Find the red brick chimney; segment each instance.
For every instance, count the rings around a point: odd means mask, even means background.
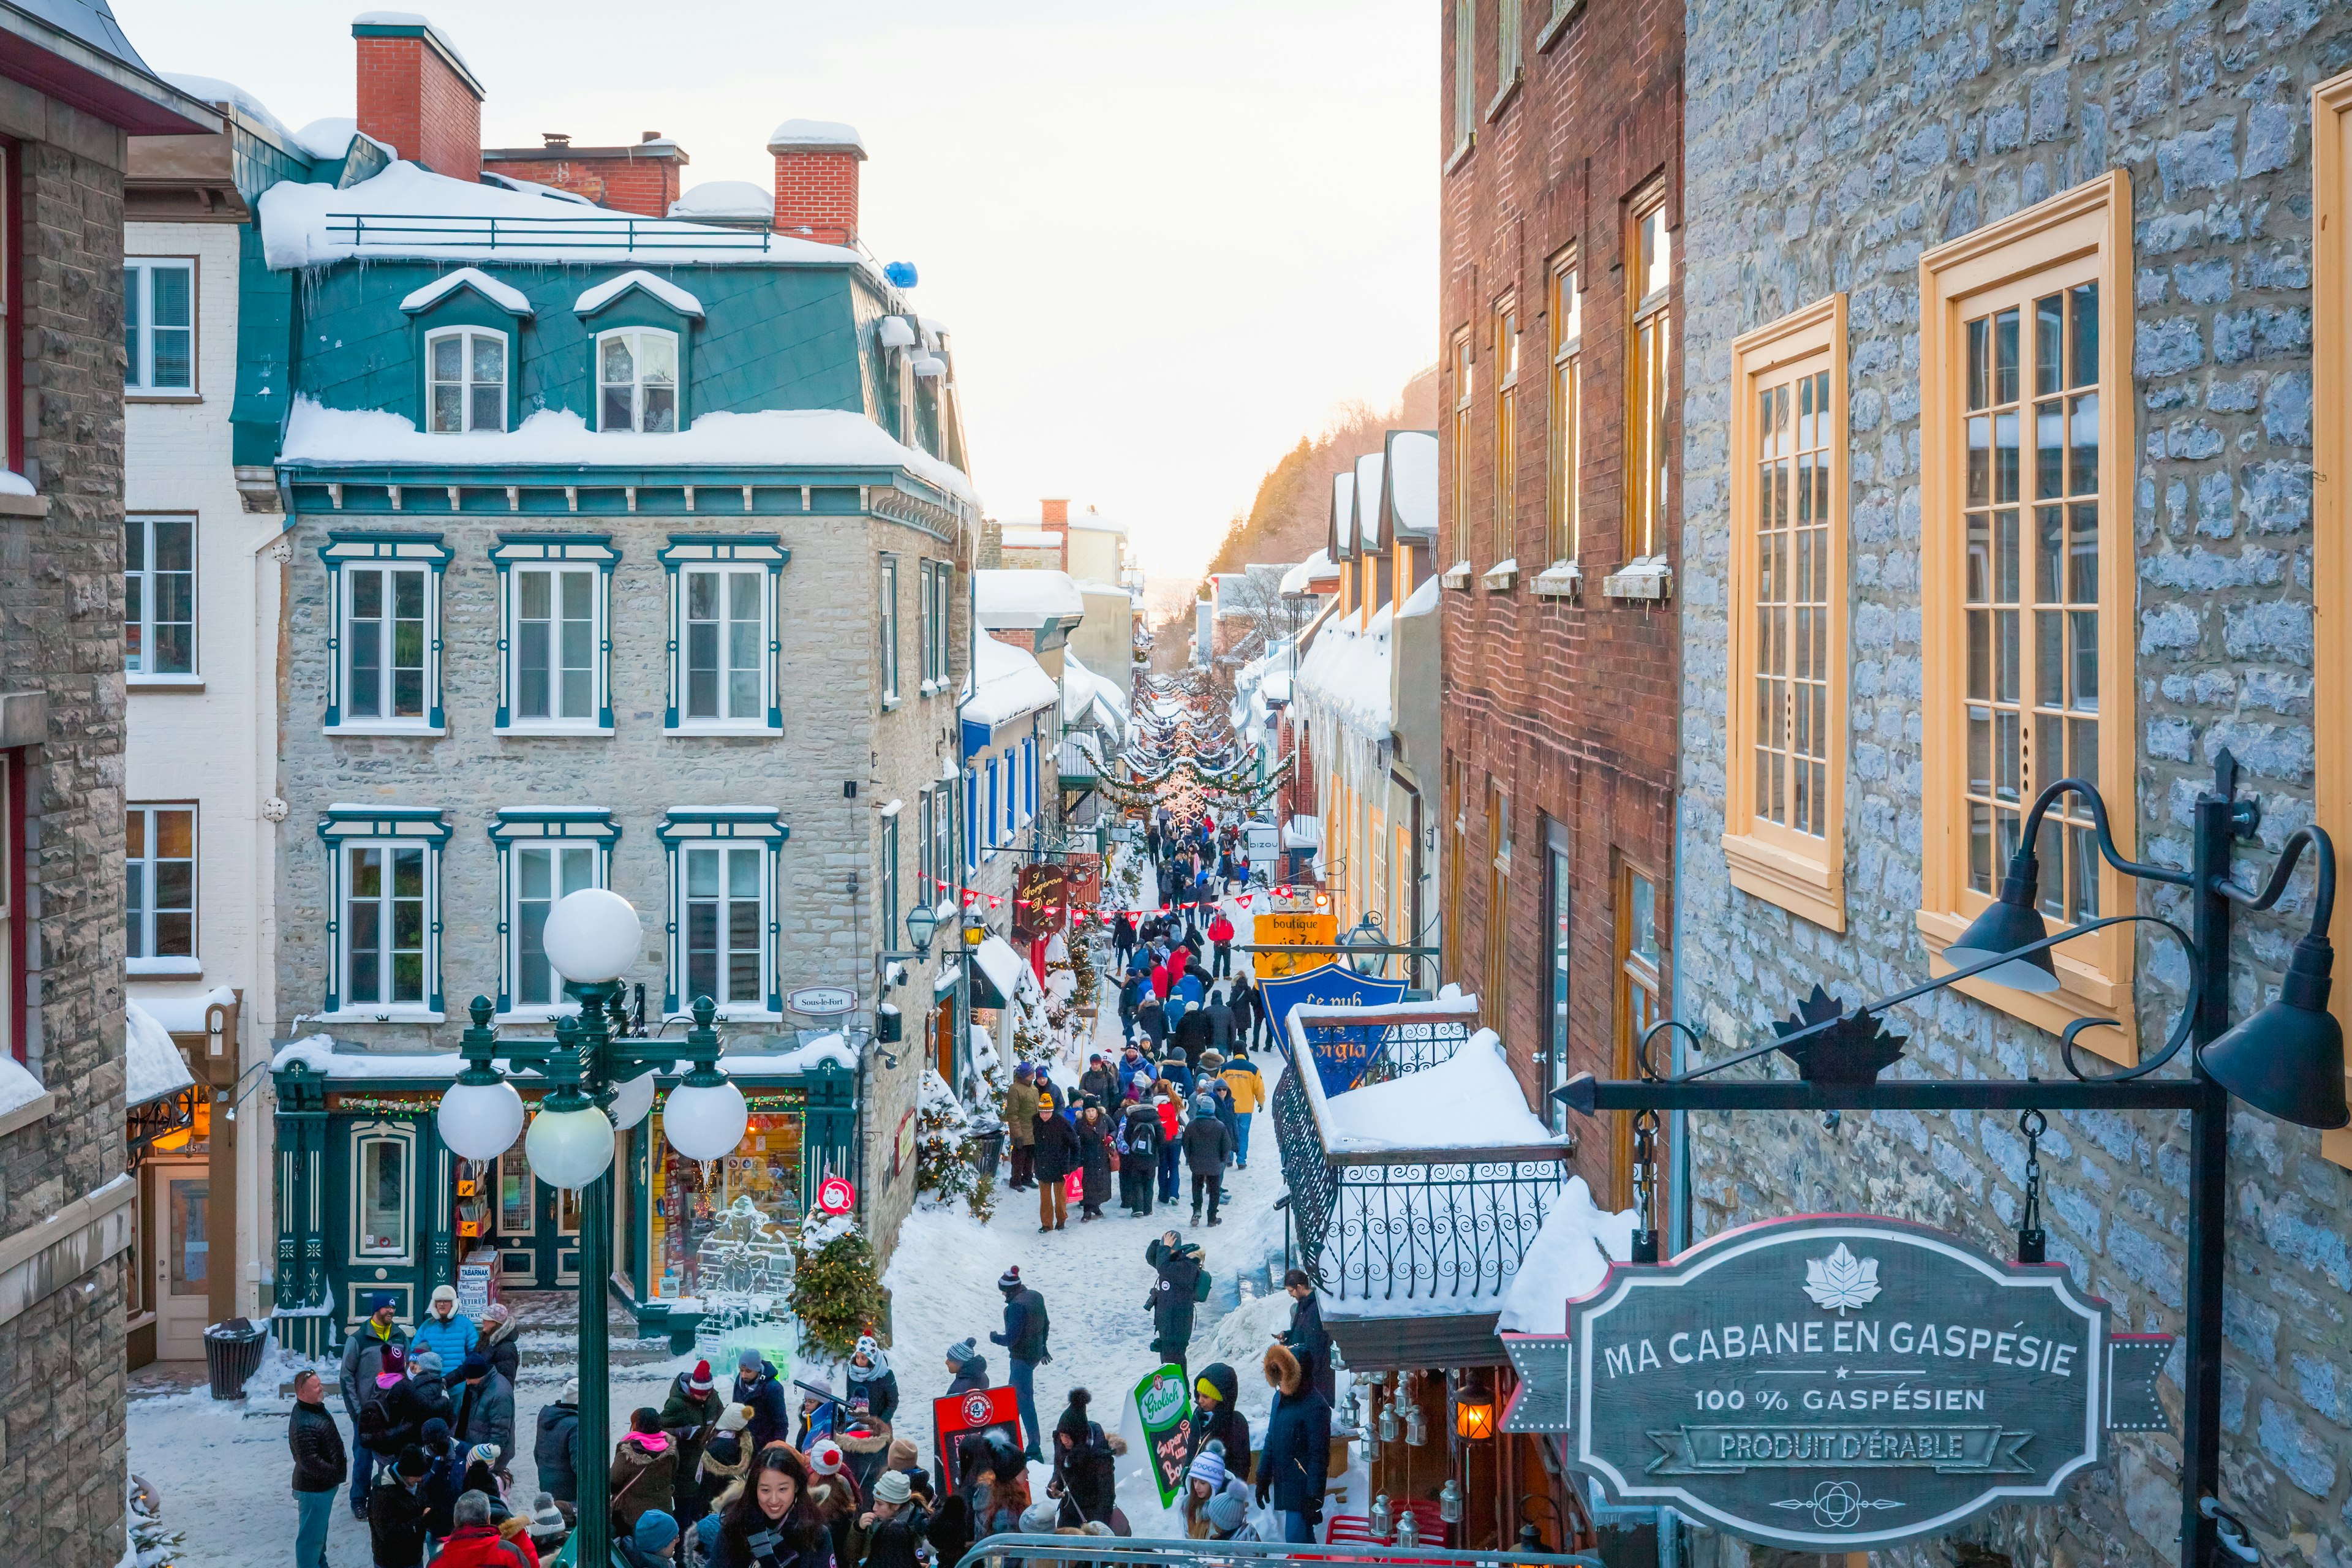
[[[357,58],[356,112],[359,131],[392,145],[401,158],[418,163],[442,175],[473,184],[480,174],[480,106],[485,91],[445,34],[423,19],[402,19],[404,13],[370,12],[352,25]]]
[[[1041,499],[1041,530],[1057,536],[1061,568],[1066,571],[1068,566],[1068,516],[1069,501],[1066,499]]]
[[[834,245],[853,245],[857,235],[860,164],[868,156],[856,130],[840,122],[796,119],[785,121],[772,135],[768,144],[775,163],[775,232]]]

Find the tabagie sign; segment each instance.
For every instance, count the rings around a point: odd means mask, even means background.
[[[2105,1431],[2161,1429],[2166,1420],[2153,1391],[2170,1338],[2108,1334],[2106,1304],[2077,1294],[2064,1268],[2004,1263],[1951,1235],[1904,1222],[1866,1216],[1774,1221],[1719,1236],[1664,1267],[1615,1267],[1600,1289],[1570,1306],[1566,1337],[1510,1339],[1525,1381],[1505,1425],[1516,1430],[1564,1432],[1567,1462],[1596,1478],[1615,1503],[1668,1504],[1747,1539],[1804,1550],[1853,1550],[1939,1532],[1995,1502],[2053,1499],[2077,1472],[2103,1461]]]

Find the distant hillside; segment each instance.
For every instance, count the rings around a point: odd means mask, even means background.
[[[1385,430],[1435,427],[1438,373],[1433,365],[1408,382],[1395,405],[1383,411],[1360,403],[1343,405],[1320,435],[1303,438],[1264,477],[1246,516],[1236,517],[1207,570],[1210,574],[1239,569],[1251,563],[1286,563],[1303,560],[1324,543],[1329,517],[1331,478],[1361,456],[1381,451]]]

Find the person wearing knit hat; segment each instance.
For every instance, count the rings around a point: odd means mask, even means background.
[[[919,1549],[930,1521],[927,1511],[912,1501],[913,1489],[904,1474],[892,1469],[878,1479],[870,1505],[859,1513],[847,1538],[847,1550],[837,1561],[844,1563],[862,1564],[862,1568],[918,1568]]]
[[[893,1473],[908,1471],[919,1468],[920,1461],[919,1451],[915,1443],[904,1437],[894,1437],[887,1449],[887,1470]]]
[[[845,1370],[848,1401],[853,1409],[861,1409],[879,1423],[892,1422],[899,1403],[898,1384],[885,1351],[871,1334],[862,1334],[856,1342]]]
[[[1059,1504],[1052,1500],[1044,1500],[1033,1503],[1020,1515],[1021,1533],[1043,1535],[1055,1533],[1059,1511]]]
[[[707,1444],[730,1405],[716,1387],[710,1363],[704,1359],[674,1378],[660,1411],[661,1428],[677,1443],[677,1458],[667,1506],[683,1527],[690,1527],[700,1516],[704,1502],[700,1460]]]
[[[1035,1367],[1050,1361],[1049,1320],[1045,1303],[1039,1292],[1024,1285],[1016,1264],[1001,1276],[997,1285],[1004,1297],[1004,1330],[990,1334],[991,1342],[1006,1347],[1010,1366],[1010,1382],[1015,1390],[1027,1458],[1043,1462],[1043,1429],[1037,1415],[1034,1390]]]
[[[1214,1495],[1203,1510],[1210,1524],[1210,1539],[1255,1541],[1260,1538],[1255,1527],[1247,1523],[1248,1499],[1241,1490],[1229,1487]]]
[[[806,1456],[812,1474],[828,1478],[840,1474],[844,1467],[843,1450],[838,1443],[828,1437],[819,1439],[807,1448]]]
[[[990,1387],[990,1375],[986,1359],[978,1352],[975,1340],[967,1338],[949,1347],[945,1353],[946,1366],[952,1376],[946,1393],[947,1397]]]
[[[912,1486],[904,1471],[894,1469],[887,1472],[877,1480],[875,1490],[875,1500],[877,1504],[903,1505],[912,1497]]]
[[[615,1542],[615,1558],[632,1568],[669,1568],[680,1533],[679,1525],[670,1515],[656,1508],[640,1516],[633,1531],[625,1541]]]
[[[1232,1494],[1246,1504],[1249,1493],[1247,1484],[1231,1477],[1221,1443],[1212,1441],[1194,1458],[1187,1473],[1187,1482],[1181,1507],[1188,1538],[1206,1539],[1213,1530],[1206,1510],[1221,1496]]]

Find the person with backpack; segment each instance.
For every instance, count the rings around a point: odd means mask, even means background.
[[[378,1458],[358,1426],[362,1407],[383,1367],[383,1352],[388,1349],[404,1350],[409,1336],[397,1324],[395,1298],[389,1292],[376,1292],[369,1302],[370,1316],[346,1338],[340,1360],[339,1386],[345,1411],[352,1425],[349,1503],[355,1519],[365,1521]]]
[[[1026,1458],[1041,1462],[1045,1459],[1034,1397],[1034,1369],[1051,1361],[1048,1345],[1049,1320],[1043,1296],[1024,1283],[1016,1264],[999,1279],[998,1286],[1004,1298],[1004,1330],[990,1335],[991,1342],[1006,1347],[1010,1366],[1010,1380],[1016,1392],[1016,1399],[1026,1441]]]
[[[1164,1363],[1184,1369],[1197,1305],[1209,1298],[1213,1282],[1199,1246],[1183,1241],[1179,1233],[1171,1228],[1147,1247],[1146,1260],[1158,1272],[1146,1308],[1152,1313],[1155,1333],[1151,1347]]]
[[[1121,1205],[1138,1217],[1149,1217],[1153,1206],[1153,1187],[1160,1159],[1161,1127],[1156,1110],[1146,1100],[1139,1099],[1129,1101],[1119,1127],[1118,1144]],[[1149,1076],[1139,1072],[1136,1077],[1145,1090],[1149,1090]]]

